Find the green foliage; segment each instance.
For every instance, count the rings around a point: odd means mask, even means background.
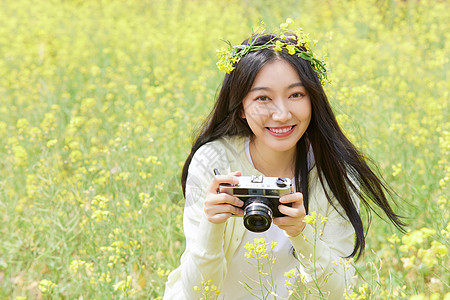
[[[328,56],[329,78],[332,82],[326,89],[339,121],[350,138],[379,164],[381,173],[402,199],[399,213],[408,217],[410,232],[403,237],[390,225],[375,218],[368,236],[367,254],[359,263],[361,281],[368,282],[374,298],[435,297],[449,292],[449,234],[448,219],[450,126],[449,119],[449,1],[295,1],[291,0],[282,5],[273,1],[132,1],[39,1],[19,0],[0,2],[0,298],[17,299],[46,297],[54,299],[78,299],[157,298],[162,296],[168,273],[177,266],[184,247],[182,224],[183,201],[179,181],[180,170],[192,140],[192,133],[209,111],[223,75],[216,67],[216,49],[222,47],[222,38],[238,44],[263,20],[270,29],[290,17],[318,42],[315,52]]]

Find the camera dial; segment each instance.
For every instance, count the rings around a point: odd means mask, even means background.
[[[288,184],[286,178],[282,177],[278,177],[276,181],[277,186],[281,188],[286,187],[287,187]]]

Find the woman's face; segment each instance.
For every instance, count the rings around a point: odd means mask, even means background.
[[[283,152],[292,154],[296,147],[296,144],[305,132],[311,120],[311,105],[309,96],[300,79],[295,69],[286,61],[277,59],[264,66],[258,73],[249,92],[243,100],[243,110],[242,117],[246,119],[254,135],[252,142],[257,149],[268,155],[275,152]]]

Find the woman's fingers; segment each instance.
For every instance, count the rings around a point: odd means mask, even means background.
[[[290,236],[294,237],[301,233],[306,225],[303,221],[303,219],[306,215],[306,211],[303,202],[303,197],[301,193],[291,193],[293,194],[286,195],[280,198],[280,204],[278,208],[280,212],[285,215],[284,217],[274,218],[273,223],[286,232]],[[291,206],[283,205],[291,202]]]
[[[205,202],[204,210],[207,217],[210,222],[215,223],[220,223],[224,222],[233,215],[243,215],[243,210],[238,207],[243,207],[243,201],[236,197],[222,193],[220,194],[210,195]]]
[[[223,193],[218,194],[210,195],[205,203],[204,209],[207,214],[213,214],[217,213],[226,212],[235,213],[236,211],[234,208],[242,207],[244,203],[239,198]]]
[[[213,194],[209,196],[209,201],[205,201],[205,206],[213,206],[223,204],[230,204],[234,206],[240,207],[243,206],[244,202],[238,198],[234,196],[229,195],[225,193],[221,193],[219,194]]]
[[[241,175],[241,172],[237,171],[231,173],[227,175],[216,175],[214,176],[212,181],[207,190],[207,192],[212,193],[217,193],[219,190],[219,186],[222,184],[238,184],[240,180],[236,177]]]
[[[205,210],[206,215],[208,219],[211,223],[215,223],[215,224],[224,222],[230,217],[233,215],[242,216],[243,214],[243,210],[237,207],[230,205],[221,205],[220,209],[211,208],[210,210]]]
[[[238,170],[237,172],[233,172],[227,175],[218,175],[214,176],[213,180],[208,188],[204,206],[204,210],[207,217],[210,222],[217,224],[225,222],[227,219],[233,215],[243,215],[243,210],[239,208],[245,204],[239,198],[229,195],[225,193],[219,193],[220,185],[227,184],[237,184],[239,181],[236,176],[240,176],[241,174]]]
[[[302,193],[298,192],[294,193],[293,193],[285,195],[281,197],[280,198],[280,203],[296,203],[298,206],[303,204],[303,197]]]
[[[279,212],[287,216],[294,218],[294,219],[304,217],[306,214],[305,210],[303,205],[301,205],[297,206],[293,204],[293,206],[291,207],[282,204],[278,206]]]

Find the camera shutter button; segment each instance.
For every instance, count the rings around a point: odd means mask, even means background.
[[[287,182],[286,178],[282,177],[278,177],[276,181],[277,186],[280,187],[285,187],[287,186]]]

